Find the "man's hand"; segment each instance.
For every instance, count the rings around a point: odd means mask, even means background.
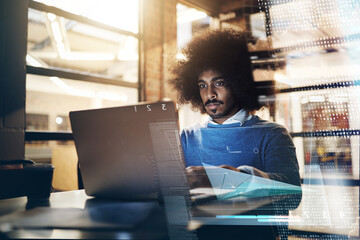
[[[207,175],[204,167],[200,166],[190,166],[186,168],[187,177],[189,186],[193,189],[193,188],[206,187],[211,187],[211,184]],[[231,166],[225,165],[220,165],[222,166],[217,166],[219,167],[235,171],[239,172],[240,171],[236,168]]]
[[[221,165],[218,167],[225,168],[226,169],[235,171],[240,172],[239,169],[236,168],[228,165]]]
[[[211,184],[208,178],[204,167],[200,166],[190,166],[186,168],[186,171],[188,183],[191,189],[195,188],[204,187],[211,187]]]

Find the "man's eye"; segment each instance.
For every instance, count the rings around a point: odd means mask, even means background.
[[[199,88],[202,89],[206,87],[206,84],[199,84]]]
[[[224,86],[225,84],[225,82],[223,81],[217,81],[219,82],[215,82],[215,86]]]

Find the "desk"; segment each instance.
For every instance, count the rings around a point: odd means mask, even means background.
[[[10,199],[0,200],[0,239],[36,238],[37,239],[108,239],[168,239],[165,217],[161,207],[155,202],[128,202],[99,199],[95,199],[86,195],[83,190],[75,191],[52,193],[48,201],[42,201],[28,202],[26,197],[14,198]],[[6,223],[9,220],[19,223],[22,227]],[[37,206],[41,208],[32,208]]]
[[[36,238],[41,239],[90,239],[168,239],[168,227],[163,208],[159,203],[153,201],[139,202],[130,202],[101,199],[97,199],[87,196],[83,190],[52,193],[48,201],[42,201],[28,202],[26,197],[0,200],[0,239]],[[261,233],[260,238],[252,237],[247,239],[263,239],[266,230],[269,236],[273,235],[272,230],[266,226],[246,226],[242,224],[237,219],[221,219],[212,217],[208,222],[205,217],[205,224],[197,230],[199,239],[217,239],[225,237],[225,239],[236,239],[239,235],[244,236],[244,232]],[[269,198],[252,200],[250,204],[243,202],[238,203],[234,202],[230,204],[236,211],[248,212],[269,203]],[[199,208],[201,215],[225,213],[226,214],[236,214],[226,210],[229,206],[210,203]],[[202,221],[194,215],[192,220]],[[181,219],[182,215],[175,217]],[[186,231],[186,226],[182,229]]]

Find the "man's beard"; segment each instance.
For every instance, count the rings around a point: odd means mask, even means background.
[[[218,109],[210,109],[205,111],[209,114],[209,116],[214,119],[216,118],[220,118],[224,116],[220,115],[222,116],[218,115],[215,115],[215,114],[217,110]],[[218,104],[219,106],[224,104],[222,103],[224,102],[220,101],[214,99],[212,100],[208,100],[204,105],[204,107],[208,106],[210,104]],[[214,114],[209,113],[211,112]]]
[[[214,109],[210,110],[210,109],[207,111],[208,115],[213,119],[219,119],[227,117],[229,117],[230,112],[235,108],[235,103],[233,103],[233,105],[225,110],[223,113],[220,113],[216,114],[216,111],[219,109]],[[208,100],[204,105],[206,106],[212,103],[218,103],[219,105],[219,106],[224,104],[224,102],[216,100]]]
[[[210,114],[208,115],[213,119],[219,119],[225,117],[225,115],[222,115],[218,114],[220,115]]]

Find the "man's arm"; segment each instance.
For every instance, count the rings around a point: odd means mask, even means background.
[[[292,140],[286,129],[282,125],[270,130],[266,137],[263,155],[264,163],[265,167],[265,171],[269,178],[278,181],[300,186],[300,181],[299,168],[297,159],[296,154],[296,150]]]

